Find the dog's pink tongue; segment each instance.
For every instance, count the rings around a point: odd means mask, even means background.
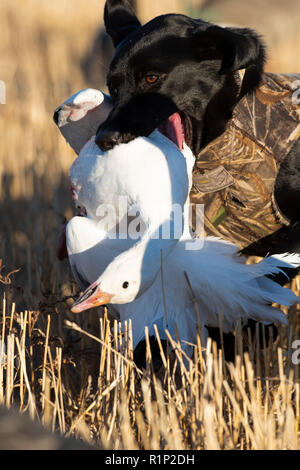
[[[180,113],[175,113],[169,117],[165,123],[165,135],[178,146],[178,147],[181,151],[183,148],[183,144],[185,139],[182,122],[181,118],[179,114]]]

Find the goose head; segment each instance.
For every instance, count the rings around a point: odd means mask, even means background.
[[[160,268],[160,261],[158,252],[149,248],[148,253],[142,243],[125,252],[114,259],[99,278],[92,284],[86,290],[76,302],[71,309],[73,313],[78,313],[91,308],[107,304],[126,304],[131,302],[144,293],[153,283]]]

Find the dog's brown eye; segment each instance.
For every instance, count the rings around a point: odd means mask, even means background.
[[[145,79],[148,84],[151,85],[157,82],[157,81],[159,77],[158,75],[153,74],[150,74],[146,75]]]

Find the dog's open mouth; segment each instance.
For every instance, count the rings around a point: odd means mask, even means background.
[[[176,144],[181,151],[183,148],[183,144],[186,143],[190,147],[191,140],[190,123],[188,117],[182,113],[177,112],[168,117],[169,118],[158,126],[158,130],[164,135],[169,138],[172,142]]]

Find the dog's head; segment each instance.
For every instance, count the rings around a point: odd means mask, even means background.
[[[107,119],[98,129],[96,140],[99,146],[106,150],[121,142],[127,142],[138,136],[147,136],[157,127],[181,147],[183,139],[195,152],[223,131],[227,121],[231,116],[233,108],[239,98],[258,85],[262,74],[265,57],[263,43],[253,30],[237,28],[225,28],[200,20],[196,20],[183,15],[172,14],[159,16],[142,26],[126,0],[107,0],[104,15],[106,30],[112,39],[116,50],[106,79],[114,105],[113,109]],[[246,69],[245,78],[241,90],[237,84],[236,72],[241,69]]]

